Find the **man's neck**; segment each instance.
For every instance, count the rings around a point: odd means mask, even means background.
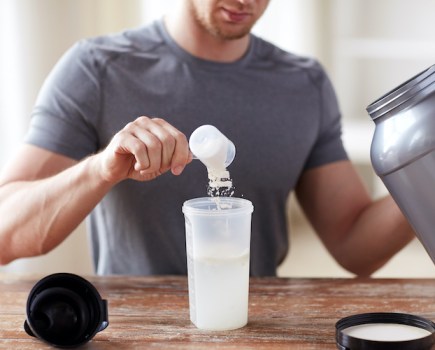
[[[198,25],[194,19],[190,17],[184,8],[177,8],[177,10],[166,15],[164,21],[167,29],[172,38],[185,50],[196,57],[207,60],[221,62],[231,62],[235,61],[243,56],[247,50],[249,45],[249,34],[239,39],[235,39],[227,40],[216,37]]]

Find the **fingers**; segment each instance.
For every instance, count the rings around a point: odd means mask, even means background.
[[[139,117],[134,121],[126,125],[116,136],[116,148],[115,152],[125,157],[131,156],[131,161],[127,165],[131,168],[127,171],[128,177],[139,179],[148,179],[153,178],[171,169],[174,175],[178,175],[183,171],[186,164],[191,160],[188,146],[188,142],[184,134],[164,120],[159,118]]]
[[[186,136],[173,126],[164,120],[159,118],[152,119],[163,128],[170,136],[166,139],[168,148],[163,149],[162,157],[164,165],[171,169],[172,173],[175,175],[179,175],[184,169],[185,165],[191,161],[191,157]],[[165,149],[167,151],[165,154]]]
[[[162,161],[163,145],[165,141],[164,131],[152,123],[150,119],[142,117],[126,126],[126,130],[130,137],[132,143],[139,145],[135,148],[130,148],[135,157],[136,162],[134,166],[136,171],[148,171],[152,172],[157,171],[161,168]]]

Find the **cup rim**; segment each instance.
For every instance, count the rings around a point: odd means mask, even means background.
[[[189,214],[213,216],[226,215],[234,215],[244,213],[248,214],[253,212],[254,208],[252,202],[248,200],[243,198],[233,197],[200,197],[186,200],[183,205],[182,210],[184,214]],[[228,207],[224,204],[231,204],[231,207]],[[217,202],[221,205],[218,209]]]

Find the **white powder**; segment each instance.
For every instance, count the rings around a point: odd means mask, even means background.
[[[226,169],[222,170],[216,169],[212,169],[208,168],[209,186],[215,188],[225,187],[229,188],[232,187],[232,180],[230,179],[230,175],[228,171]]]
[[[209,125],[203,125],[194,131],[190,137],[189,144],[191,150],[193,154],[205,164],[207,168],[220,169],[225,167],[226,158],[227,158],[228,147],[230,147],[231,143],[220,131],[213,126]]]
[[[350,327],[344,330],[343,333],[350,336],[361,339],[379,341],[407,341],[424,337],[432,334],[429,331],[418,327],[400,324],[372,323],[374,324],[364,324]]]
[[[209,196],[214,197],[218,197],[222,196],[226,197],[230,197],[234,195],[234,189],[233,184],[228,171],[224,168],[207,168],[208,171],[209,183],[207,192]]]
[[[203,125],[196,129],[192,134],[189,140],[189,145],[192,152],[207,168],[209,181],[207,192],[210,197],[231,197],[234,193],[234,189],[230,175],[226,168],[233,161],[235,154],[235,148],[233,143],[216,128],[210,125]],[[218,204],[218,209],[222,208]]]

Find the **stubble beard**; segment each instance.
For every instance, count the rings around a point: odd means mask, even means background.
[[[221,40],[235,40],[240,39],[244,37],[249,34],[253,25],[248,25],[238,28],[233,28],[234,30],[224,28],[225,24],[222,25],[215,20],[212,15],[209,19],[205,18],[195,11],[194,12],[195,19],[199,26],[204,29],[213,36]],[[232,26],[229,23],[228,26]]]

